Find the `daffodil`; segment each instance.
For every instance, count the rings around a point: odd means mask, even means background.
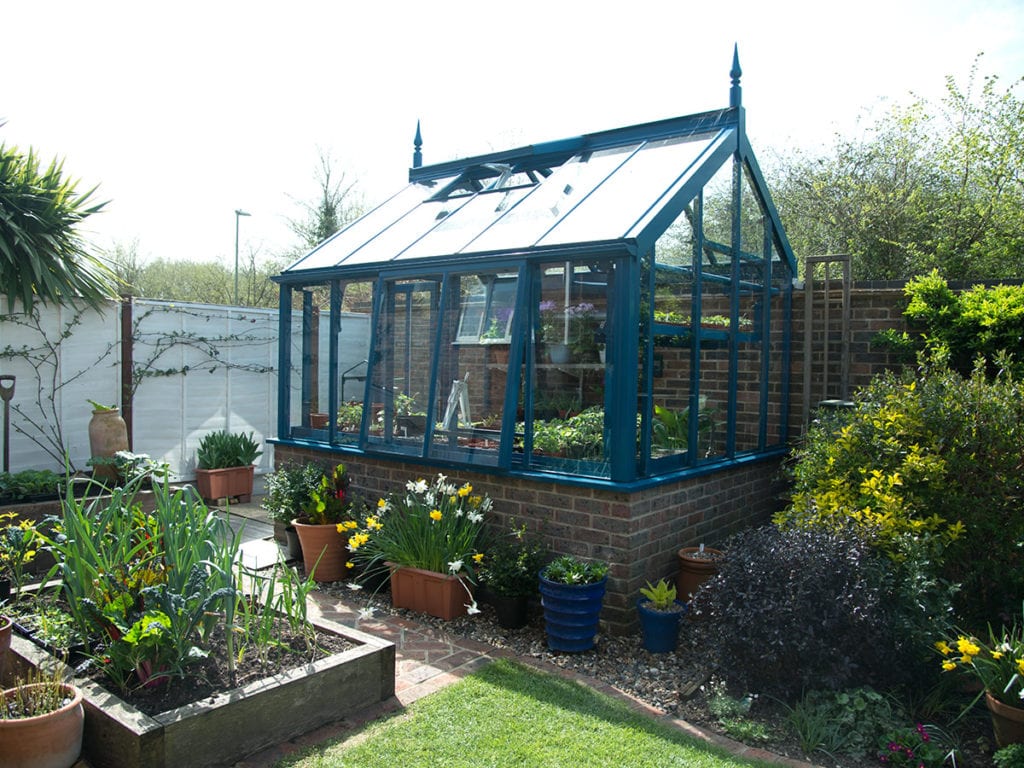
[[[429,517],[436,522],[441,520],[443,516],[441,511],[438,509],[434,509],[429,513]]]

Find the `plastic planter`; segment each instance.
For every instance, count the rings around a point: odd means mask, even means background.
[[[549,649],[556,651],[582,652],[593,648],[598,630],[599,619],[607,583],[607,577],[596,583],[580,585],[568,585],[551,581],[540,575],[539,584]]]

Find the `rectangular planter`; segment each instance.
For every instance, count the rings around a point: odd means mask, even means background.
[[[223,498],[236,498],[241,503],[250,503],[254,482],[254,466],[250,464],[245,467],[234,467],[219,469],[196,469],[196,488],[205,503],[211,503]]]
[[[308,732],[391,697],[394,693],[395,648],[392,643],[323,619],[315,619],[318,631],[334,633],[356,643],[358,647],[281,673],[219,695],[152,717],[145,715],[109,691],[88,680],[74,680],[85,693],[85,730],[83,755],[94,768],[165,768],[188,765],[192,768],[232,765],[246,756]],[[25,639],[15,636],[12,640],[10,666],[29,666],[55,660]]]
[[[469,586],[456,576],[388,563],[391,570],[391,595],[393,607],[405,608],[447,620],[467,614],[467,603],[471,602],[471,594],[466,590]]]

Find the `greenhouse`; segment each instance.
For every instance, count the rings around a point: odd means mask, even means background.
[[[794,260],[745,132],[736,57],[728,108],[431,165],[422,165],[419,128],[408,186],[285,269],[279,276],[281,328],[289,328],[301,311],[301,340],[281,334],[280,377],[278,441],[350,453],[600,486],[641,487],[783,452],[787,438],[790,320]]]

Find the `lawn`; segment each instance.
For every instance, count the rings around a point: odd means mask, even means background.
[[[419,701],[403,711],[346,736],[279,763],[294,768],[395,768],[436,768],[529,766],[533,768],[602,768],[608,766],[667,768],[674,766],[721,768],[766,764],[733,757],[635,711],[623,703],[580,684],[501,659],[461,681]]]

